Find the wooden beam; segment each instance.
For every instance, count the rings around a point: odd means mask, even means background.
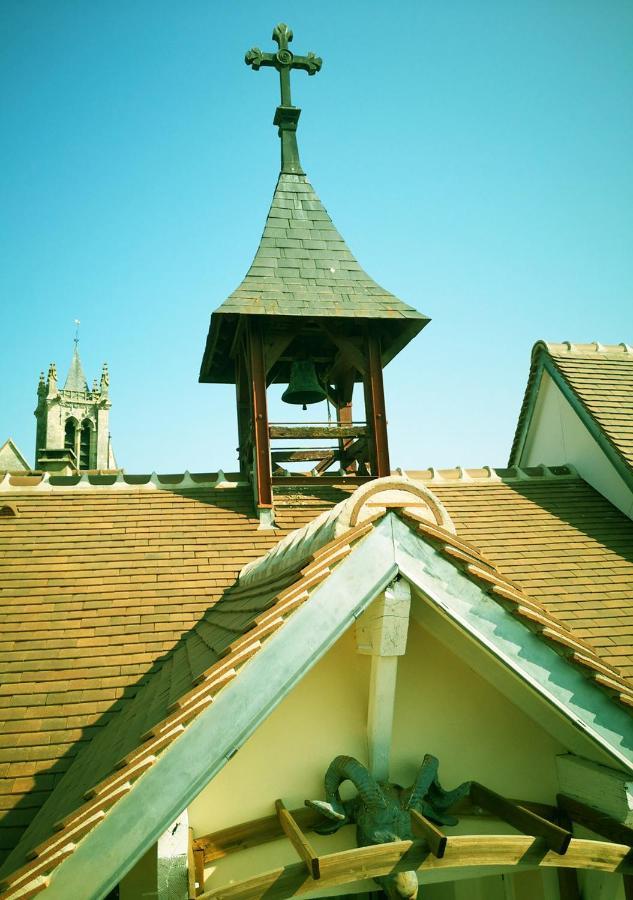
[[[560,900],[582,900],[578,880],[577,872],[575,869],[561,868],[557,871]]]
[[[328,425],[324,424],[308,426],[296,425],[271,425],[269,429],[270,437],[274,439],[284,438],[289,439],[321,439],[354,438],[365,436],[369,433],[366,426],[350,425]]]
[[[266,376],[268,376],[271,370],[296,335],[287,333],[278,335],[274,337],[264,344],[264,350],[265,368]]]
[[[470,796],[472,801],[493,813],[524,834],[532,835],[544,838],[549,848],[562,855],[565,853],[572,838],[570,832],[532,812],[526,808],[507,799],[477,782],[472,782]]]
[[[195,858],[193,842],[193,828],[189,826],[188,833],[188,847],[187,870],[188,900],[195,900],[197,895],[196,884]]]
[[[275,840],[281,837],[284,833],[277,815],[273,815],[242,823],[226,828],[208,835],[196,838],[194,842],[195,847],[202,850],[204,854],[204,860],[208,863],[232,853]],[[318,824],[324,824],[327,820],[316,811],[306,807],[290,810],[294,821],[304,830],[309,830]]]
[[[333,455],[339,452],[331,449],[315,449],[309,449],[282,451],[271,451],[271,457],[273,462],[295,462],[312,461],[330,459]]]
[[[378,337],[370,331],[367,337],[368,370],[364,378],[366,418],[371,432],[372,444],[370,451],[372,474],[378,477],[386,477],[390,475],[386,413],[384,394],[380,345]]]
[[[426,841],[435,857],[442,858],[445,854],[447,842],[447,836],[433,823],[415,809],[410,810],[412,829]]]
[[[194,849],[202,852],[207,863],[236,852],[278,839],[283,835],[277,816],[273,815],[238,824],[194,839]],[[310,808],[302,807],[290,811],[293,817],[304,831],[311,831],[315,825],[328,823],[326,819]],[[479,819],[491,818],[491,813],[476,812],[477,808],[467,796],[454,807],[455,814],[461,817],[471,817]],[[519,801],[514,801],[542,816],[556,816],[556,807],[543,804],[535,804],[528,801]]]
[[[633,864],[627,846],[604,842],[573,839],[565,856],[548,849],[544,839],[525,835],[448,836],[445,855],[439,859],[431,853],[426,841],[402,841],[365,847],[320,856],[321,879],[317,882],[309,875],[303,863],[280,867],[237,883],[211,889],[202,895],[203,900],[282,900],[322,888],[353,883],[358,880],[387,874],[413,870],[422,875],[423,883],[425,872],[465,867],[548,868],[586,869],[628,875],[633,874]]]
[[[574,821],[590,830],[607,838],[617,843],[627,844],[633,848],[633,829],[619,822],[611,816],[563,794],[557,794],[557,805]]]
[[[197,848],[194,843],[193,854],[194,852],[194,860],[195,876],[198,886],[196,890],[196,896],[200,896],[204,892],[205,886],[204,850]]]
[[[252,401],[254,442],[254,459],[256,479],[256,503],[259,508],[272,507],[272,489],[268,421],[263,343],[261,328],[258,322],[251,322],[249,329],[249,350],[250,380]]]
[[[319,324],[322,330],[339,350],[343,359],[346,359],[350,366],[355,367],[362,376],[365,373],[367,368],[367,363],[360,349],[349,339],[340,335],[326,325],[324,320],[320,317]]]
[[[609,767],[570,753],[566,753],[556,757],[560,793],[579,801],[589,807],[599,809],[607,815],[629,827],[633,827],[633,777],[629,773]]]
[[[315,881],[320,878],[320,862],[318,856],[305,836],[291,813],[287,809],[280,798],[275,803],[276,812],[281,827],[298,854],[305,864],[307,871]]]

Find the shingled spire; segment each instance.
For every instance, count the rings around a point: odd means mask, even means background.
[[[308,456],[308,450],[282,454],[273,452],[272,462],[319,460],[312,474],[322,474],[335,463],[350,476],[370,471],[375,477],[389,474],[385,411],[382,393],[382,368],[428,323],[428,318],[380,286],[364,271],[347,246],[301,168],[296,136],[300,110],[291,103],[290,74],[296,68],[315,75],[323,63],[314,53],[296,57],[289,48],[293,32],[282,23],[272,31],[278,52],[268,54],[254,47],[244,59],[254,70],[269,66],[279,71],[281,100],[274,117],[281,143],[281,170],[257,253],[243,281],[212,315],[199,381],[237,384],[241,471],[254,477],[258,505],[265,508],[272,502],[270,440],[277,433],[267,425],[266,387],[273,382],[290,384],[298,364],[313,367],[315,384],[337,409],[338,430],[322,429],[323,436],[339,438],[338,452]],[[351,422],[351,401],[354,382],[364,383],[367,424],[355,430]],[[294,436],[284,433],[285,443]]]

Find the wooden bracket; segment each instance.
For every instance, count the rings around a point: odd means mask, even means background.
[[[427,842],[434,856],[440,859],[444,856],[446,850],[447,840],[447,836],[433,823],[415,809],[410,809],[412,829]]]
[[[282,800],[278,799],[275,803],[275,806],[280,826],[304,863],[309,875],[315,880],[320,879],[320,862],[319,858],[291,813],[285,806]]]
[[[472,782],[470,796],[473,803],[491,812],[525,834],[544,838],[549,848],[561,855],[565,854],[572,838],[572,833],[545,819],[524,807],[509,800],[476,782]]]

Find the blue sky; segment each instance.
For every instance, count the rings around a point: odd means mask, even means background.
[[[392,463],[406,467],[505,464],[528,372],[530,349],[536,339],[633,343],[633,4],[614,0],[398,2],[294,3],[263,0],[111,0],[3,0],[0,9],[0,290],[3,341],[0,357],[0,442],[11,435],[29,459],[33,456],[35,391],[39,372],[54,358],[63,377],[72,355],[73,319],[81,319],[81,355],[90,381],[107,359],[111,373],[111,432],[119,463],[129,471],[205,471],[234,468],[236,436],[232,388],[196,383],[210,313],[243,278],[257,246],[279,169],[278,139],[271,123],[278,96],[277,76],[269,69],[253,73],[242,60],[251,45],[270,50],[273,24],[286,20],[295,31],[294,52],[316,51],[325,62],[318,76],[294,75],[292,100],[303,109],[299,132],[301,156],[309,178],[358,260],[378,282],[431,317],[432,322],[385,371]]]

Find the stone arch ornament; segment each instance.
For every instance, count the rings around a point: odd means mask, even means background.
[[[355,527],[376,514],[392,509],[401,509],[406,510],[436,526],[455,534],[456,530],[448,512],[439,499],[423,484],[402,476],[392,476],[367,483],[356,489],[350,502],[336,525],[341,532],[345,529]]]

